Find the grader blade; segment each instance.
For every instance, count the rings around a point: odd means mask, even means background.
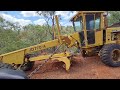
[[[55,54],[51,56],[52,55],[42,55],[35,57],[30,58],[29,60],[32,61],[39,61],[48,59],[52,60],[56,60],[64,62],[66,66],[66,70],[68,71],[70,67],[70,60],[67,58],[71,56],[71,53],[69,52],[64,52],[62,53]]]
[[[65,63],[66,72],[67,70],[68,72],[71,64],[69,59],[67,58],[69,57],[64,57],[60,58],[56,58],[56,59]],[[53,60],[55,60],[54,58]]]

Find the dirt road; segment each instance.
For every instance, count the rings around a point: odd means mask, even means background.
[[[80,56],[78,57],[76,57],[73,62],[70,68],[70,70],[71,71],[67,72],[66,71],[63,67],[63,63],[59,62],[50,61],[47,63],[42,67],[41,68],[37,73],[32,76],[32,79],[120,79],[120,67],[110,67],[103,64],[98,56],[91,57],[87,57],[85,60],[80,58],[83,58]],[[36,67],[43,62],[40,61],[36,61],[34,67],[31,71],[25,73],[29,74],[32,70],[33,71],[35,67]]]

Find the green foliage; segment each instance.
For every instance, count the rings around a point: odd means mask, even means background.
[[[108,20],[110,26],[111,24],[120,22],[120,11],[109,11],[109,13]]]
[[[0,30],[0,55],[2,53],[11,52],[9,51],[17,50],[19,47],[19,38],[18,40],[17,36],[16,32],[15,32],[11,30]]]
[[[24,48],[30,46],[34,45],[47,41],[52,40],[52,36],[50,32],[52,32],[52,26],[49,26],[49,29],[47,24],[45,25],[39,26],[41,25],[32,25],[32,24],[22,27],[24,28],[20,28],[20,27],[17,23],[13,23],[6,21],[1,17],[0,18],[0,54],[1,54],[13,51]],[[71,34],[73,31],[72,27],[66,27],[62,26],[61,29],[61,33],[64,34]],[[52,50],[50,49],[46,49],[50,51]],[[55,27],[56,32],[57,34],[57,30]]]
[[[40,43],[44,41],[46,41],[47,35],[46,27],[45,26],[33,25],[27,25],[29,26],[25,26],[27,27],[23,29],[25,30],[21,32],[20,37],[22,41],[29,43],[31,43],[31,45],[34,45]]]

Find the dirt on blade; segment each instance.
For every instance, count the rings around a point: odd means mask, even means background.
[[[120,67],[111,67],[107,66],[101,62],[100,58],[98,56],[88,57],[84,59],[82,58],[84,57],[79,56],[78,57],[74,57],[74,61],[73,59],[72,64],[68,73],[67,71],[66,71],[64,67],[63,68],[64,63],[56,61],[51,61],[51,60],[47,62],[44,66],[40,68],[38,72],[32,76],[32,79],[120,79]],[[43,63],[43,61],[36,61],[34,66],[32,70],[25,73],[27,73],[28,74],[34,70],[38,65]]]

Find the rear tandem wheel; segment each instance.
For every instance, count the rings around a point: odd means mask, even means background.
[[[119,67],[120,65],[120,45],[116,44],[106,44],[108,45],[104,45],[100,52],[100,57],[103,63],[109,66],[115,67]]]

